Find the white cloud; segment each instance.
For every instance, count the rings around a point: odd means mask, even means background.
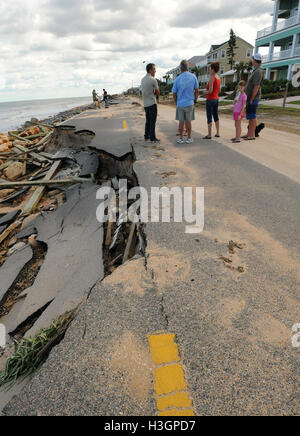
[[[228,38],[230,28],[234,29],[238,35],[254,44],[257,30],[270,25],[273,5],[270,0],[254,0],[241,6],[239,0],[216,0],[211,4],[204,0],[164,0],[94,0],[14,0],[14,2],[1,1],[0,6],[0,34],[3,64],[0,69],[0,101],[24,99],[90,95],[92,88],[101,89],[106,88],[111,92],[119,92],[131,86],[132,81],[137,85],[144,73],[145,66],[142,61],[157,63],[158,77],[162,77],[167,70],[177,65],[180,59],[205,54],[211,45],[220,43]]]

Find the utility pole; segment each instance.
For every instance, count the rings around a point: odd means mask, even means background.
[[[287,82],[285,91],[284,96],[283,104],[283,108],[284,110],[286,106],[286,102],[288,93],[289,82]]]

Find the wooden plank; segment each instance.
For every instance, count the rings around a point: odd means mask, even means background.
[[[47,186],[39,186],[35,191],[34,193],[24,208],[22,212],[21,216],[25,216],[29,215],[33,212],[34,212],[37,206],[44,194],[46,187]],[[43,178],[42,182],[47,182],[51,180],[54,176],[59,168],[61,164],[61,160],[57,161],[52,165],[44,179]]]
[[[33,158],[39,162],[44,163],[49,161],[48,159],[30,150],[29,151],[25,148],[22,146],[18,144],[16,144],[15,147],[22,152],[23,152],[30,155]]]
[[[24,141],[29,142],[31,140],[36,139],[40,137],[44,137],[45,136],[45,132],[34,135],[26,136],[27,137],[22,137],[13,133],[10,132],[9,135],[21,141]]]
[[[22,222],[20,221],[16,221],[8,227],[0,236],[0,244],[9,236],[11,232],[15,230],[16,228],[20,226]]]
[[[107,229],[106,237],[105,246],[108,247],[111,245],[112,239],[112,231],[114,222],[113,219],[112,206],[113,208],[113,198],[111,198],[108,208],[109,215],[109,219]]]
[[[9,136],[13,137],[19,140],[20,141],[22,141],[28,143],[30,142],[26,139],[21,137],[20,137],[17,135],[11,132],[8,132]]]
[[[47,186],[64,185],[78,183],[91,182],[92,180],[90,179],[77,177],[73,177],[68,179],[52,180],[47,180],[49,181],[44,180],[15,182],[8,182],[3,180],[5,179],[0,179],[0,189],[7,188],[21,187],[28,186]]]
[[[124,263],[128,260],[133,239],[135,230],[136,228],[136,223],[132,223],[129,236],[128,239],[125,251],[124,253],[123,262]]]
[[[113,222],[111,221],[108,222],[106,237],[105,246],[108,247],[111,245],[112,237],[112,232]]]
[[[9,166],[15,162],[13,161],[9,160],[11,161],[7,161],[7,162],[2,164],[0,167],[0,171],[5,169]]]
[[[40,152],[40,155],[48,159],[49,160],[55,160],[54,155],[44,152]]]
[[[20,159],[24,156],[26,157],[27,154],[32,153],[32,152],[37,150],[39,147],[33,147],[30,149],[25,148],[21,146],[18,147],[20,147],[18,150],[17,146],[14,146],[9,153],[2,153],[4,154],[0,155],[0,158],[5,157],[6,157],[12,160],[16,160],[20,158]],[[21,149],[23,150],[25,151],[21,151]]]

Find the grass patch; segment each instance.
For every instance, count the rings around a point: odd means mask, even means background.
[[[9,390],[16,383],[18,379],[23,379],[31,375],[40,368],[48,357],[52,348],[62,340],[66,331],[74,317],[74,310],[61,316],[51,324],[49,328],[39,331],[33,338],[23,339],[19,342],[15,342],[15,353],[9,358],[7,360],[5,369],[0,374],[0,387]]]
[[[289,106],[291,104],[297,105],[300,105],[300,100],[298,100],[296,101],[288,102]]]
[[[261,104],[260,106],[259,104],[259,111],[260,109],[263,110],[265,112],[277,114],[281,115],[292,114],[297,115],[295,116],[300,116],[300,109],[298,108],[287,107],[284,109],[281,107],[265,105]]]
[[[232,101],[219,101],[219,106],[226,106],[231,105],[232,107],[233,103]],[[197,102],[196,107],[203,107],[201,106],[205,107],[206,105],[206,101],[200,101],[202,102]]]

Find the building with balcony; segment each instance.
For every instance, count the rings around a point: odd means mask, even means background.
[[[208,82],[209,82],[210,78],[209,72],[210,68],[210,64],[213,62],[220,62],[220,71],[221,83],[223,87],[229,82],[235,81],[237,76],[235,72],[231,67],[227,53],[229,46],[229,40],[223,43],[218,45],[212,45],[209,52],[207,53],[205,58],[195,65],[200,69],[199,79],[200,87],[205,87]],[[241,38],[237,36],[237,47],[235,50],[235,63],[245,62],[245,64],[250,61],[251,61],[254,47],[249,43]]]
[[[293,66],[300,63],[300,0],[273,0],[274,5],[272,26],[266,28],[258,32],[255,47],[256,54],[261,47],[268,47],[268,54],[263,56],[263,62],[262,66],[266,69],[266,78],[272,80],[286,79],[291,80],[293,72]]]
[[[227,51],[229,47],[229,41],[224,42],[224,43],[216,45],[212,45],[208,53],[204,56],[195,56],[188,60],[189,64],[189,70],[192,71],[197,68],[197,75],[200,86],[204,88],[210,79],[209,71],[211,63],[218,61],[220,64],[220,73],[223,87],[226,83],[234,81],[236,78],[236,73],[231,68],[227,54]],[[251,61],[254,47],[248,42],[237,36],[237,46],[235,50],[235,63],[245,62],[245,64],[250,61]],[[167,72],[167,76],[169,74],[173,83],[180,72],[180,68],[179,66]],[[244,75],[248,75],[246,71]]]

